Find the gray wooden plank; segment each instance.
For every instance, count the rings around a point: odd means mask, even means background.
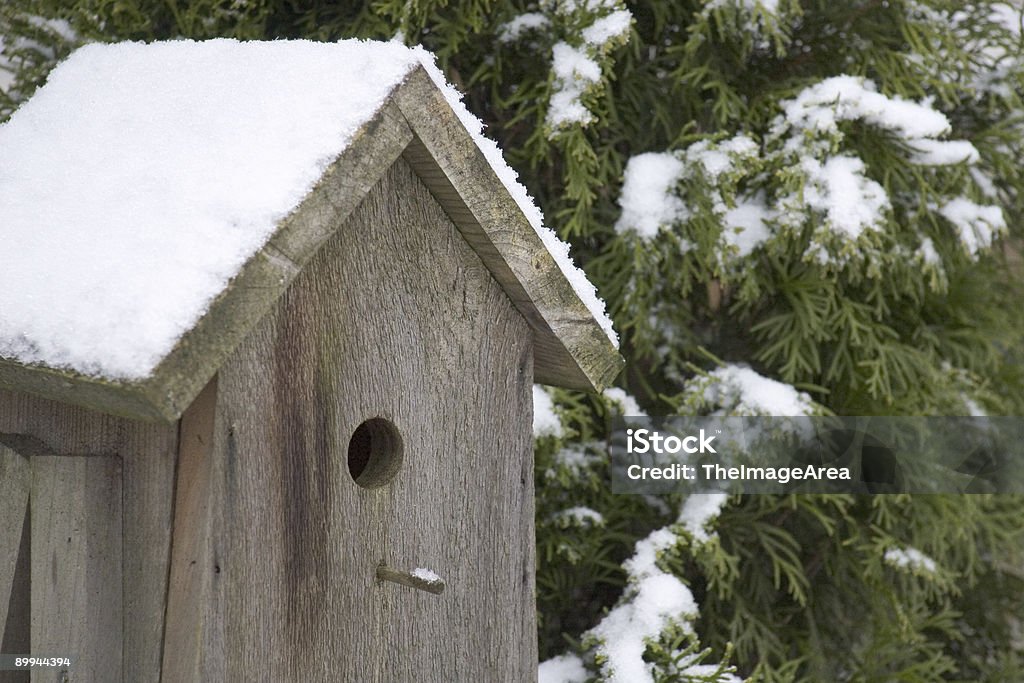
[[[9,607],[22,596],[15,595],[15,590],[23,593],[26,587],[15,584],[16,569],[23,549],[22,542],[31,478],[28,459],[0,443],[0,652],[5,652],[3,644],[17,640],[16,634],[8,634],[6,630]],[[10,652],[14,654],[25,654],[21,652]]]
[[[215,464],[213,458],[217,387],[215,378],[200,394],[182,417],[179,459],[163,653],[162,680],[171,682],[180,681],[223,680],[223,645],[222,622],[210,616],[220,614],[219,575],[213,541],[216,485]]]
[[[118,681],[122,679],[122,511],[121,466],[119,458],[112,456],[82,457],[36,455],[31,458],[32,480],[30,498],[31,530],[31,644],[34,654],[74,657],[72,673],[76,679],[91,681]],[[32,673],[33,682],[54,680],[54,671],[40,669]]]
[[[5,631],[0,639],[0,652],[8,654],[31,654],[30,637],[30,531],[29,516],[26,511],[22,526],[20,546],[16,551],[17,559],[14,572],[13,587],[7,607],[6,628],[1,621],[0,626]],[[30,673],[25,670],[0,671],[0,683],[30,683]]]

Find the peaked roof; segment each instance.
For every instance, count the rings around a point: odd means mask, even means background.
[[[341,225],[383,173],[400,155],[413,167],[535,332],[536,381],[580,389],[603,388],[622,367],[610,326],[592,286],[572,264],[565,245],[540,223],[540,214],[493,143],[479,136],[479,123],[468,114],[424,51],[393,43],[217,40],[93,45],[80,49],[52,72],[47,84],[0,129],[0,240],[7,247],[0,259],[0,385],[135,418],[175,420],[322,244]]]

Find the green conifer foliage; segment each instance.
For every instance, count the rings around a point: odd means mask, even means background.
[[[8,0],[0,11],[0,117],[8,117],[73,47],[91,41],[186,38],[371,37],[427,46],[494,138],[608,302],[628,359],[620,390],[598,398],[554,390],[554,423],[537,440],[538,617],[544,681],[1024,681],[1024,501],[1014,496],[755,496],[721,499],[615,496],[608,491],[607,421],[618,412],[772,414],[742,391],[752,381],[768,386],[802,414],[1021,414],[1024,407],[1021,229],[1024,205],[1024,35],[1020,1],[888,0],[538,0],[382,0],[342,3],[314,0]]]

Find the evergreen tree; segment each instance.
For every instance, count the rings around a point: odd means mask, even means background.
[[[367,3],[277,0],[8,0],[0,13],[0,116],[8,116],[43,80],[53,64],[82,42],[216,37],[337,39],[356,36],[420,43],[437,54],[440,65],[494,137],[609,304],[628,361],[621,388],[600,397],[537,390],[538,603],[543,680],[690,681],[1024,681],[1024,557],[1024,501],[1015,496],[851,496],[645,497],[610,494],[605,436],[613,414],[842,414],[865,415],[1019,414],[1024,409],[1020,261],[1024,143],[1024,37],[1020,1],[884,0],[694,0],[635,2],[616,0],[378,0]]]

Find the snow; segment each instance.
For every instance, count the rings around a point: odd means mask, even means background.
[[[582,31],[582,38],[586,44],[598,46],[604,46],[614,39],[624,35],[629,31],[632,21],[632,14],[627,10],[618,10],[598,19]]]
[[[54,32],[67,42],[73,42],[79,39],[75,30],[67,20],[58,18],[48,18],[40,16],[28,16],[29,23],[40,28]]]
[[[412,576],[426,582],[433,584],[443,582],[440,576],[431,570],[426,568],[419,567],[414,569],[411,573]]]
[[[685,153],[688,166],[699,164],[703,169],[708,180],[713,183],[717,183],[723,175],[734,172],[737,161],[743,162],[757,155],[759,148],[758,144],[748,136],[740,134],[728,139],[715,143],[705,140],[698,141],[687,148]]]
[[[839,121],[862,119],[874,125],[891,130],[906,138],[914,139],[935,137],[949,132],[950,124],[945,115],[929,107],[896,97],[889,97],[875,91],[875,86],[871,81],[847,75],[841,75],[826,79],[805,89],[793,100],[784,104],[785,116],[790,123],[799,128],[817,131],[828,131],[837,130]]]
[[[687,663],[685,660],[679,664],[681,668],[680,675],[680,680],[690,680],[691,677],[702,677],[711,676],[717,673],[721,667],[717,664],[707,664]],[[742,679],[732,674],[723,672],[714,680],[718,683],[743,683]]]
[[[688,212],[684,204],[674,191],[684,172],[684,163],[673,154],[649,152],[631,157],[627,162],[624,174],[624,182],[618,202],[623,210],[614,228],[620,232],[632,231],[642,238],[650,239],[656,236],[659,230],[686,219]]]
[[[923,139],[917,139],[910,142],[914,152],[910,158],[913,163],[921,165],[953,165],[961,163],[974,164],[979,160],[978,150],[968,141],[942,141]]]
[[[816,231],[806,252],[806,259],[841,268],[861,249],[871,249],[863,242],[855,244],[867,231],[883,232],[892,218],[893,201],[881,184],[869,176],[871,171],[858,155],[845,150],[842,122],[859,121],[888,133],[898,140],[908,163],[923,166],[973,165],[981,159],[978,150],[968,140],[944,139],[952,130],[949,119],[927,99],[917,102],[879,92],[874,82],[860,77],[844,75],[827,78],[800,91],[795,98],[782,103],[783,113],[776,118],[765,143],[771,150],[781,141],[780,161],[797,170],[803,181],[802,189],[781,197],[772,205],[770,218],[782,226],[799,229],[809,220],[823,224],[823,229]],[[1001,224],[990,213],[950,211],[962,218],[959,227],[964,242],[971,254],[989,243]],[[928,264],[938,264],[934,246],[925,244],[917,255]],[[984,176],[973,173],[982,192],[993,188]]]
[[[748,136],[741,134],[728,139],[716,142],[702,140],[694,143],[678,154],[669,152],[648,152],[631,157],[626,164],[623,184],[618,201],[622,211],[614,227],[621,233],[632,232],[646,241],[655,238],[661,230],[686,221],[692,215],[679,194],[680,182],[698,177],[708,184],[713,210],[723,225],[722,238],[725,244],[735,247],[726,258],[745,257],[772,235],[766,222],[776,216],[768,206],[762,193],[729,198],[736,205],[729,209],[723,195],[725,182],[732,182],[756,161],[760,151],[758,143]],[[689,249],[693,245],[683,240],[682,249]]]
[[[958,197],[946,203],[939,208],[939,213],[957,229],[960,240],[971,256],[977,256],[981,250],[989,248],[997,235],[1006,231],[1007,226],[1001,208],[994,205],[980,205],[964,197]]]
[[[557,452],[553,460],[554,468],[549,469],[546,473],[547,478],[553,478],[558,476],[557,469],[563,469],[568,471],[574,479],[579,478],[586,471],[593,468],[599,464],[601,458],[596,453],[601,452],[596,450],[588,452],[588,446],[572,445]],[[591,444],[599,449],[604,449],[606,444]]]
[[[725,228],[723,236],[727,244],[735,246],[739,257],[746,257],[758,246],[768,239],[772,235],[765,221],[770,219],[772,215],[762,195],[758,195],[741,199],[734,208],[727,210],[723,218]]]
[[[589,677],[581,659],[572,653],[557,656],[540,664],[538,670],[538,683],[585,683]]]
[[[935,248],[933,241],[927,237],[923,237],[918,252],[924,263],[930,265],[941,265],[941,258]]]
[[[806,393],[798,391],[790,385],[765,377],[746,367],[732,364],[727,364],[710,372],[709,377],[712,382],[704,392],[708,401],[738,415],[786,416],[790,417],[803,416],[814,414],[814,407],[811,399]]]
[[[0,129],[0,147],[6,162],[0,170],[0,234],[17,256],[0,267],[0,355],[117,379],[144,378],[203,313],[209,303],[314,184],[322,172],[418,60],[414,54],[392,43],[251,43],[217,40],[206,42],[129,43],[84,46],[51,73],[48,83]]]
[[[601,670],[609,683],[653,683],[654,679],[649,666],[643,658],[647,640],[657,638],[664,629],[674,622],[686,627],[690,624],[684,619],[693,618],[697,613],[697,606],[689,589],[675,576],[663,572],[640,579],[635,586],[635,593],[631,599],[613,608],[598,625],[589,631],[588,635],[598,638],[601,642],[596,651],[605,658]]]
[[[648,577],[655,576],[663,573],[656,565],[657,554],[669,548],[678,543],[678,537],[669,528],[661,528],[651,533],[636,543],[633,556],[625,561],[623,565],[631,579],[638,581]]]
[[[961,398],[965,408],[968,411],[968,415],[972,417],[988,417],[988,413],[983,409],[979,403],[969,396],[962,395]]]
[[[592,285],[568,257],[568,246],[543,225],[540,213],[493,142],[481,137],[481,124],[467,112],[426,51],[394,43],[282,41],[245,43],[225,39],[202,42],[125,43],[82,47],[50,74],[49,82],[0,129],[0,236],[18,258],[7,258],[0,268],[0,356],[125,381],[147,376],[247,260],[256,252],[405,76],[421,62],[440,84],[448,99],[585,304],[613,340],[615,334]]]
[[[606,55],[611,47],[626,40],[633,17],[627,9],[615,9],[615,2],[592,1],[585,3],[563,0],[546,5],[567,19],[566,24],[573,27],[572,33],[552,46],[552,68],[553,84],[546,117],[551,137],[557,136],[560,130],[576,125],[585,126],[596,120],[593,114],[583,103],[582,98],[586,93],[599,89],[602,78],[602,68],[596,58]],[[588,20],[589,24],[579,27],[580,23]]]
[[[605,658],[601,670],[609,682],[628,683],[653,683],[651,672],[643,657],[647,639],[656,639],[669,624],[678,623],[689,631],[689,619],[697,615],[697,606],[690,591],[678,578],[659,569],[656,564],[658,552],[668,549],[679,540],[667,527],[653,532],[636,544],[634,555],[624,563],[631,585],[631,594],[605,616],[600,623],[584,635],[598,639],[597,653]]]
[[[707,0],[701,15],[709,18],[711,12],[729,7],[736,11],[743,23],[741,29],[749,34],[753,39],[753,46],[759,50],[764,50],[770,47],[770,41],[765,32],[771,27],[769,32],[774,34],[780,21],[779,12],[779,0]]]
[[[903,569],[920,570],[929,573],[934,573],[937,568],[936,562],[931,558],[914,548],[910,547],[905,549],[893,548],[887,550],[884,555],[885,562],[895,567]]]
[[[75,43],[80,39],[69,22],[63,19],[47,18],[34,15],[20,15],[30,24],[46,32],[55,34],[66,43]],[[13,36],[8,46],[12,51],[31,52],[51,60],[56,59],[57,52],[54,46],[45,43],[41,43],[26,36]],[[10,59],[2,54],[5,46],[4,38],[0,35],[0,91],[8,91],[14,83],[17,67]]]
[[[590,508],[582,506],[577,506],[560,511],[553,516],[557,519],[566,520],[577,526],[585,528],[595,526],[603,526],[605,522],[603,515],[596,511]]]
[[[79,41],[79,37],[69,22],[63,19],[47,18],[35,15],[29,15],[21,14],[20,18],[26,20],[31,25],[48,34],[55,34],[57,38],[67,44],[73,44]],[[18,61],[24,60],[24,53],[30,53],[48,60],[53,60],[57,58],[58,51],[55,46],[46,42],[40,42],[25,35],[8,36],[8,49],[22,53]],[[4,39],[0,35],[0,90],[7,91],[13,84],[18,67],[8,58],[2,54],[4,47]]]
[[[535,438],[547,436],[561,437],[564,433],[561,422],[554,410],[554,404],[549,394],[540,385],[533,385],[533,405],[534,409],[533,420],[533,433]]]
[[[993,199],[998,198],[999,192],[990,176],[976,167],[971,167],[969,171],[973,179],[981,192],[985,197]]]
[[[585,633],[582,639],[596,639],[595,654],[601,665],[602,679],[614,683],[654,683],[653,672],[643,656],[648,640],[656,640],[669,625],[678,625],[684,632],[693,633],[692,623],[698,614],[698,608],[690,590],[679,578],[660,569],[657,564],[658,555],[676,545],[680,539],[670,528],[660,528],[636,543],[633,556],[622,564],[628,575],[629,586],[623,599],[594,627]],[[677,520],[700,542],[707,542],[711,538],[706,529],[727,501],[727,494],[690,495]],[[541,681],[560,681],[577,679],[556,677],[554,672],[561,672],[561,667],[582,676],[582,663],[571,654],[542,664]],[[687,671],[695,675],[714,672],[717,667],[707,669],[693,663]],[[574,668],[574,663],[579,663],[579,669]]]
[[[717,518],[722,508],[728,500],[728,494],[722,493],[710,493],[706,494],[691,494],[687,499],[680,513],[679,521],[699,544],[708,543],[715,534],[709,534],[707,530],[708,525]]]
[[[586,54],[584,49],[571,46],[564,42],[558,42],[552,48],[552,68],[555,78],[555,90],[551,97],[547,114],[547,123],[554,129],[575,123],[586,124],[593,120],[593,115],[582,103],[581,98],[588,87],[600,81],[601,75],[600,66]]]
[[[731,5],[750,11],[759,8],[770,14],[777,14],[779,0],[710,0],[706,6],[710,9],[714,9]]]
[[[1015,36],[1020,36],[1024,25],[1024,7],[1015,7],[1008,2],[996,3],[990,6],[990,10],[989,20],[1001,26]]]
[[[883,223],[884,213],[891,208],[887,194],[882,186],[864,175],[865,166],[861,159],[846,155],[838,155],[829,159],[823,164],[816,159],[808,157],[803,160],[802,168],[806,174],[808,182],[804,189],[804,200],[809,207],[825,214],[829,225],[850,240],[856,239],[863,230],[873,228]]]
[[[801,91],[796,98],[783,104],[785,122],[797,130],[826,135],[839,135],[839,121],[862,120],[869,124],[892,132],[903,138],[911,151],[910,162],[924,165],[943,165],[975,162],[980,157],[971,142],[960,140],[947,141],[936,139],[950,132],[951,127],[947,117],[927,104],[916,103],[896,96],[887,96],[876,91],[873,81],[847,75],[841,75],[826,79]],[[804,142],[800,136],[795,136],[787,143],[794,152]]]
[[[590,83],[598,81],[601,76],[601,67],[582,50],[571,46],[564,42],[558,42],[553,47],[553,71],[556,77],[566,82],[579,81]]]
[[[550,21],[545,15],[533,12],[528,12],[518,16],[499,27],[498,37],[500,42],[509,43],[516,41],[526,32],[543,28],[549,25]]]
[[[640,407],[635,398],[622,389],[617,387],[613,387],[605,390],[603,396],[619,406],[623,416],[645,416],[647,415]]]

